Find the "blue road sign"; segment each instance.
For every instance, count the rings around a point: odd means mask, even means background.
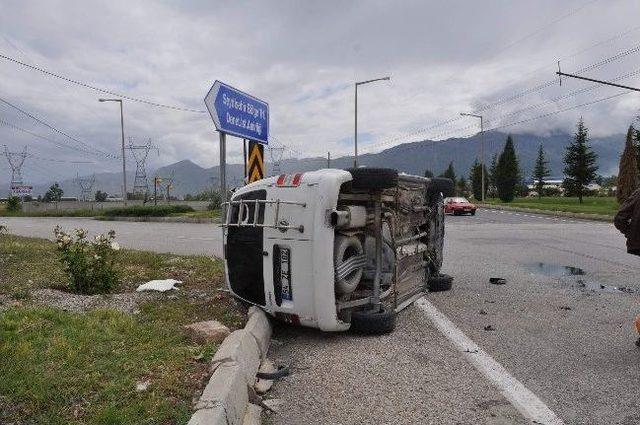
[[[268,103],[216,80],[204,100],[208,110],[218,131],[259,142],[268,145],[269,125],[269,108]]]

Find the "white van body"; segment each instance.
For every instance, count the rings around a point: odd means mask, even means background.
[[[422,220],[416,230],[407,229],[411,240],[405,243],[407,230],[397,230],[398,215],[393,208],[407,190],[404,186],[413,184],[411,194],[424,193],[410,214],[420,217],[435,213],[423,204],[430,179],[396,174],[396,183],[379,190],[354,189],[353,172],[336,169],[323,170],[267,178],[237,189],[227,205],[223,223],[225,274],[228,288],[238,298],[247,303],[257,305],[272,315],[286,321],[327,331],[344,331],[351,327],[351,311],[386,305],[386,309],[396,311],[407,305],[423,291],[429,276],[437,272],[424,259],[429,237],[422,226],[428,221]],[[411,296],[399,303],[399,264],[408,257],[419,258],[411,266],[420,265],[410,286]],[[403,237],[402,246],[391,246],[391,239],[398,240]],[[385,263],[376,269],[375,262]]]

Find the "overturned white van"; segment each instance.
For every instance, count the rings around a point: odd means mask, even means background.
[[[394,329],[396,313],[410,304],[428,290],[445,290],[451,287],[451,279],[440,274],[443,257],[444,225],[443,197],[452,196],[453,184],[450,179],[430,178],[400,174],[395,170],[380,168],[356,168],[347,170],[327,169],[268,178],[248,185],[236,191],[225,207],[226,213],[223,219],[225,269],[228,288],[240,300],[260,307],[270,314],[286,321],[327,331],[342,331],[350,328],[364,333],[384,333]]]

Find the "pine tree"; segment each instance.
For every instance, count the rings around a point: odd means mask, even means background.
[[[496,186],[499,198],[505,202],[511,202],[515,196],[517,187],[521,179],[520,169],[513,142],[512,136],[508,135],[503,152],[500,155],[497,162],[495,179],[496,177]]]
[[[432,171],[428,169],[426,169],[424,173],[424,177],[430,178],[434,177],[434,175]]]
[[[584,188],[595,179],[598,168],[596,164],[597,160],[597,156],[588,143],[588,129],[584,124],[584,120],[580,118],[573,141],[566,148],[564,160],[565,165],[564,172],[566,177],[563,184],[569,195],[574,195],[578,197],[580,203],[583,204]]]
[[[543,194],[544,184],[544,179],[550,176],[550,171],[548,167],[548,162],[545,157],[544,150],[542,144],[540,144],[537,157],[534,168],[533,173],[534,182],[538,193],[538,197],[541,198]]]
[[[455,183],[457,180],[453,165],[453,161],[452,161],[447,168],[440,176],[441,177],[448,178],[452,180]]]
[[[489,178],[489,193],[495,196],[497,189],[496,180],[497,172],[498,154],[494,153],[492,157],[491,165],[490,166],[488,180]]]
[[[465,177],[464,176],[460,176],[460,177],[456,183],[456,191],[459,196],[467,196],[468,194],[468,183]]]
[[[473,162],[470,172],[471,187],[473,195],[476,200],[482,200],[482,167],[480,163],[476,157],[474,164]],[[489,189],[490,183],[490,175],[485,165],[484,167],[485,173],[484,172],[485,180],[485,197]]]
[[[630,126],[627,133],[625,147],[620,159],[619,168],[619,172],[617,184],[617,200],[621,205],[635,190],[639,184],[639,176],[637,152],[633,142],[634,142],[635,130],[633,126]]]

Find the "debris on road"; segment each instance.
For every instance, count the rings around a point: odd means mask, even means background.
[[[136,290],[137,292],[148,291],[155,291],[164,292],[175,289],[176,290],[179,288],[175,287],[176,284],[180,284],[183,282],[173,279],[166,279],[164,280],[152,280],[146,283],[139,285]]]
[[[560,306],[559,309],[567,311],[572,310],[572,308],[568,306]]]
[[[490,283],[496,285],[503,285],[507,283],[506,279],[497,277],[491,277],[489,280]]]
[[[488,314],[485,310],[481,309],[480,311],[479,309],[479,314],[482,315],[486,315]]]
[[[492,325],[488,325],[484,327],[484,330],[487,331],[495,331],[495,329]]]
[[[150,384],[150,381],[146,380],[145,381],[137,382],[136,385],[136,391],[138,392],[142,392],[147,390]]]

